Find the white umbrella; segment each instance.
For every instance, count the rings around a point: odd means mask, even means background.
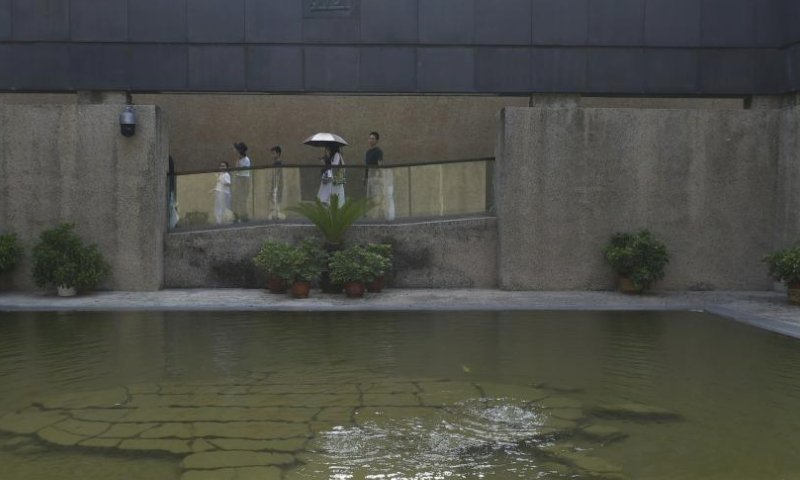
[[[345,140],[336,134],[330,133],[321,132],[314,135],[310,137],[303,142],[304,144],[316,147],[323,147],[327,146],[331,144],[337,144],[343,146],[350,145]]]

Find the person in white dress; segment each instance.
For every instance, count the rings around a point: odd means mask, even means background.
[[[248,204],[251,188],[251,179],[249,170],[237,170],[234,174],[234,182],[232,191],[233,211],[238,222],[247,222],[249,219]],[[249,169],[251,162],[247,154],[248,146],[243,142],[233,144],[238,156],[236,163],[236,168],[245,168]]]
[[[219,165],[221,172],[217,174],[216,186],[213,190],[214,194],[214,211],[216,224],[221,225],[228,222],[233,215],[230,209],[231,203],[231,179],[230,174],[226,171],[229,167],[227,162],[223,161]]]
[[[321,184],[317,196],[321,203],[328,205],[330,204],[331,195],[338,194],[338,204],[341,208],[345,201],[345,195],[344,186],[346,182],[344,168],[330,168],[330,166],[344,166],[344,161],[343,156],[340,151],[340,147],[336,143],[326,147],[325,146],[327,155],[323,161],[326,166],[322,172]]]

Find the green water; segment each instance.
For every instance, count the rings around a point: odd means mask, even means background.
[[[307,433],[286,435],[295,446],[263,447],[290,459],[272,468],[270,479],[459,479],[580,478],[774,480],[800,477],[800,341],[701,313],[673,312],[191,313],[136,313],[0,313],[0,412],[35,411],[53,397],[146,384],[155,389],[99,406],[124,413],[150,406],[248,414],[274,407],[306,417]],[[22,434],[0,434],[0,479],[176,479],[193,475],[180,461],[192,452],[175,453],[57,445],[36,433]],[[631,403],[658,408],[675,416],[670,419],[599,415],[596,407]],[[566,456],[549,453],[563,447],[615,469],[586,470]],[[587,425],[600,425],[621,435],[593,440],[580,433]],[[57,406],[64,415],[73,415],[81,402]],[[517,397],[515,392],[539,392],[545,400]],[[552,423],[561,425],[552,437],[543,433]]]

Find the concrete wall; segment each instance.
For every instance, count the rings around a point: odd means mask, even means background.
[[[781,114],[780,110],[689,110],[505,108],[500,117],[495,185],[498,225],[500,287],[510,289],[613,289],[616,279],[600,253],[613,231],[647,228],[666,244],[673,257],[665,278],[656,288],[678,290],[705,288],[741,290],[764,290],[772,287],[759,258],[773,247],[775,227],[775,196]]]
[[[135,137],[125,138],[119,132],[120,105],[0,105],[0,231],[17,233],[26,249],[26,258],[13,274],[13,288],[32,289],[30,252],[42,230],[64,222],[75,222],[77,231],[86,242],[98,244],[103,254],[113,265],[113,275],[99,288],[119,290],[154,290],[161,287],[163,279],[163,237],[166,221],[166,183],[168,136],[161,112],[154,106],[138,106],[139,123]]]
[[[781,111],[781,135],[780,154],[778,164],[776,206],[776,249],[796,245],[800,240],[800,106],[795,106]]]
[[[351,244],[374,242],[390,243],[394,245],[396,274],[390,281],[390,286],[410,288],[495,287],[497,279],[496,246],[496,220],[492,218],[475,218],[438,222],[424,222],[387,225],[355,225],[348,234],[346,241]],[[169,288],[213,287],[264,287],[265,276],[253,266],[252,259],[265,241],[284,241],[296,243],[308,236],[318,235],[315,226],[284,224],[176,233],[167,234],[165,242],[165,286]]]

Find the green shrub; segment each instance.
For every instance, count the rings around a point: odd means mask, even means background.
[[[769,274],[774,280],[788,284],[800,284],[800,242],[796,246],[770,253],[764,256],[762,260],[768,264]]]
[[[55,286],[72,287],[79,289],[92,289],[111,273],[111,267],[105,260],[96,245],[85,246],[80,238],[73,231],[75,225],[65,223],[55,228],[46,230],[41,233],[39,243],[33,248],[33,278],[37,286],[43,288],[49,285]]]
[[[340,208],[338,204],[338,195],[334,194],[331,198],[330,205],[325,205],[316,198],[314,204],[301,204],[287,209],[301,215],[311,221],[321,232],[330,246],[340,245],[350,226],[358,219],[364,216],[373,206],[372,202],[368,199],[352,200],[346,200]]]
[[[371,261],[376,261],[374,257],[378,257],[378,255],[370,252],[365,248],[360,246],[354,246],[344,250],[333,253],[329,263],[330,274],[331,280],[335,283],[343,284],[348,283],[368,283],[372,281],[374,277],[370,264]]]
[[[19,244],[17,236],[13,234],[9,234],[7,235],[0,235],[0,274],[7,273],[13,271],[23,254],[23,247]]]
[[[613,234],[608,245],[603,250],[606,261],[611,265],[618,275],[629,278],[635,288],[641,291],[647,290],[653,283],[662,279],[665,274],[664,270],[670,258],[665,245],[654,239],[651,233],[645,229],[636,234],[624,233],[617,233]]]
[[[317,242],[313,239],[308,239],[304,240],[301,244],[292,250],[289,255],[289,275],[284,279],[287,283],[304,282],[314,283],[320,279],[323,268],[327,261],[327,255],[317,246]]]
[[[388,244],[380,244],[372,243],[365,247],[367,251],[372,254],[367,259],[373,277],[383,277],[391,272],[393,255],[392,245]]]
[[[268,276],[286,281],[291,277],[291,255],[293,251],[293,247],[287,243],[281,242],[265,242],[259,252],[253,259],[254,264],[265,272]]]

